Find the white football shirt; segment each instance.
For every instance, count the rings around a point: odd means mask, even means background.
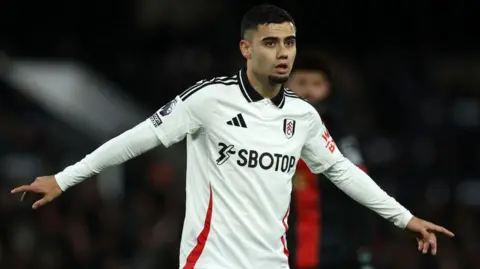
[[[186,138],[187,142],[186,211],[180,250],[180,267],[206,269],[275,269],[288,268],[288,253],[285,235],[288,228],[287,222],[292,186],[291,181],[298,161],[301,157],[314,173],[321,173],[344,157],[338,150],[315,109],[288,89],[282,88],[278,95],[270,99],[265,99],[256,92],[248,81],[245,70],[241,70],[236,76],[221,77],[200,81],[163,107],[147,120],[163,145],[167,147]]]

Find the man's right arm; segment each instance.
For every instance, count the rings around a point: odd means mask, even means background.
[[[92,176],[101,172],[106,168],[123,163],[160,145],[161,143],[147,121],[144,121],[133,128],[110,140],[85,157],[80,161],[73,165],[69,166],[55,176],[57,183],[62,191],[66,191],[68,188],[73,186]]]
[[[62,191],[66,191],[69,188],[98,173],[109,167],[123,163],[152,149],[160,145],[167,147],[184,139],[187,134],[191,134],[202,128],[202,121],[206,118],[204,105],[207,98],[205,91],[197,91],[194,86],[161,108],[148,119],[133,128],[110,140],[75,164],[70,166],[55,176],[56,181]]]

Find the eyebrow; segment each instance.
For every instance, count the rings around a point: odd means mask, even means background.
[[[271,36],[266,36],[261,39],[261,41],[279,41],[280,39],[279,37]],[[283,39],[287,40],[285,41],[296,40],[296,37],[293,35],[290,35]]]

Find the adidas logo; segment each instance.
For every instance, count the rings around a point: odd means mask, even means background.
[[[247,128],[247,126],[242,115],[243,114],[239,114],[231,120],[227,121],[227,125],[230,125],[238,127]]]

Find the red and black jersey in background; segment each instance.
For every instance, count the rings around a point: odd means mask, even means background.
[[[357,245],[351,237],[356,235],[348,232],[352,231],[357,219],[358,205],[353,200],[342,192],[332,183],[322,175],[312,174],[306,164],[300,159],[293,181],[292,200],[290,209],[288,237],[288,248],[290,252],[290,268],[295,269],[307,269],[320,268],[324,269],[337,268],[356,268],[356,249]],[[344,107],[340,97],[334,89],[331,65],[327,55],[319,55],[316,50],[310,51],[302,50],[296,57],[294,69],[288,82],[288,87],[309,102],[316,108],[340,151],[351,161],[365,170],[364,164],[358,143],[352,131],[348,129],[348,121],[342,116]]]
[[[338,264],[340,259],[344,265],[348,255],[352,262],[347,262],[355,265],[355,256],[347,254],[348,250],[343,248],[341,244],[348,245],[351,241],[344,237],[349,237],[343,232],[346,225],[352,225],[351,220],[345,217],[344,205],[352,202],[350,198],[339,190],[322,175],[312,174],[306,164],[300,159],[296,174],[293,180],[291,211],[289,218],[288,246],[290,251],[290,263],[292,269],[302,269],[325,268]],[[322,118],[331,135],[335,139],[336,145],[348,159],[366,171],[356,137],[349,134],[340,121],[334,119],[327,113],[322,113]]]

